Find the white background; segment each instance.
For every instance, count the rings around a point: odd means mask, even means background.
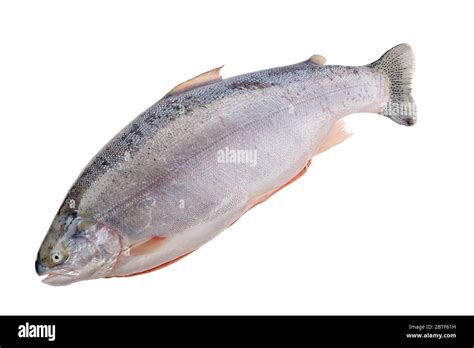
[[[472,11],[466,2],[360,1],[111,1],[13,1],[0,3],[0,113],[1,117],[0,246],[0,314],[474,314],[473,189],[473,80]],[[400,126],[379,115],[360,114],[347,117],[348,126],[355,134],[346,142],[315,158],[307,175],[251,211],[214,240],[181,261],[162,270],[138,277],[87,281],[64,287],[43,285],[33,269],[38,248],[64,196],[83,167],[112,136],[175,85],[206,70],[225,64],[223,77],[303,61],[313,54],[326,55],[329,64],[359,65],[371,62],[401,41],[411,43],[417,59],[413,94],[418,105],[419,124],[411,128]]]

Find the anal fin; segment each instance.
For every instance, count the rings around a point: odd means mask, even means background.
[[[348,133],[345,129],[345,123],[341,120],[337,120],[333,125],[331,129],[326,138],[316,153],[317,154],[321,153],[328,150],[328,149],[341,143],[348,139],[353,133]]]

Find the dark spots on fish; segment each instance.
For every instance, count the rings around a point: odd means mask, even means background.
[[[152,126],[154,123],[156,119],[156,117],[152,114],[147,115],[144,119],[144,122],[150,126]]]
[[[174,119],[180,115],[181,115],[192,112],[193,110],[193,105],[192,98],[185,98],[185,99],[178,102],[178,101],[171,104],[170,105],[171,111],[168,116],[169,119]]]
[[[191,105],[198,105],[202,106],[203,104],[201,99],[195,95],[185,95],[183,99],[183,104],[187,107],[185,108],[190,109],[191,107]]]
[[[125,133],[121,135],[120,140],[123,141],[127,138],[128,134],[129,133]]]
[[[140,128],[140,125],[138,123],[134,123],[132,126],[130,133],[133,135],[139,136],[143,136],[143,134]]]
[[[258,81],[236,81],[238,82],[231,83],[228,87],[229,89],[246,90],[251,90],[262,89],[266,87],[268,87],[268,85]]]
[[[106,157],[98,156],[96,160],[97,163],[101,163],[99,164],[103,166],[108,166],[110,163],[107,159]]]
[[[159,110],[153,110],[148,112],[144,115],[143,120],[145,124],[152,127],[156,127],[158,122],[163,118],[163,112]]]

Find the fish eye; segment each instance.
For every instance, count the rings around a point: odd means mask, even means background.
[[[64,259],[64,254],[59,251],[56,250],[51,252],[50,257],[51,261],[56,265],[63,263]]]

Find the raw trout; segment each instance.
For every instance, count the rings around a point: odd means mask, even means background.
[[[90,162],[73,185],[57,213],[37,255],[36,270],[39,275],[47,275],[43,281],[52,285],[65,285],[82,280],[133,275],[163,267],[195,250],[228,227],[247,211],[304,173],[314,155],[342,142],[347,137],[340,119],[347,115],[362,112],[379,113],[402,125],[411,126],[416,122],[415,105],[410,93],[414,54],[408,44],[401,44],[386,52],[379,60],[364,66],[324,65],[325,59],[318,55],[297,64],[222,79],[218,68],[202,74],[177,86],[164,97],[136,118],[109,142]]]

